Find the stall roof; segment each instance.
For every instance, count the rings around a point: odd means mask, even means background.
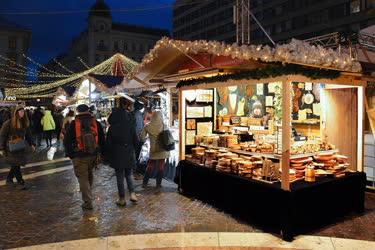
[[[145,83],[153,85],[177,82],[178,78],[171,78],[171,75],[179,75],[182,73],[189,73],[196,74],[196,71],[203,73],[206,71],[210,72],[216,69],[226,70],[227,69],[251,69],[263,67],[270,63],[285,63],[302,65],[313,68],[319,68],[335,70],[343,72],[361,72],[361,65],[356,61],[351,58],[349,54],[340,53],[334,50],[308,44],[302,41],[294,39],[288,44],[277,45],[274,47],[258,45],[247,45],[227,44],[216,41],[187,41],[175,40],[164,37],[156,43],[155,47],[144,57],[142,63],[135,67],[128,77],[131,78],[136,77]]]

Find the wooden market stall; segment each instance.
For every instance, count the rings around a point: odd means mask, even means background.
[[[296,235],[324,225],[351,212],[364,212],[365,175],[363,171],[364,89],[366,85],[359,64],[348,55],[309,45],[297,40],[285,45],[278,45],[274,48],[263,46],[228,45],[213,41],[178,41],[165,38],[160,40],[134,72],[145,82],[161,82],[178,81],[179,97],[180,157],[178,183],[183,193],[204,200],[265,228],[281,234],[288,241]]]

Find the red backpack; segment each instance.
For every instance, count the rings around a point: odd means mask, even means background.
[[[76,134],[77,150],[80,152],[88,153],[90,154],[94,154],[98,152],[98,127],[95,118],[76,118],[75,121],[75,130]]]

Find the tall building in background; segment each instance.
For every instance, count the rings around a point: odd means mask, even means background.
[[[274,41],[279,42],[287,41],[292,38],[305,39],[334,32],[355,32],[371,25],[375,24],[375,0],[250,0],[250,8],[252,12],[257,18]],[[233,7],[236,1],[234,0],[210,0],[206,1],[184,0],[177,0],[174,5],[173,12],[173,38],[180,39],[194,40],[198,39],[219,40],[229,42],[236,42],[236,28],[233,22]],[[270,43],[256,22],[251,18],[250,29],[250,41],[255,44],[260,43]]]
[[[87,27],[72,43],[71,47],[66,53],[59,55],[56,59],[60,64],[64,66],[69,70],[75,72],[79,72],[86,69],[83,65],[76,57],[80,57],[84,63],[91,67],[98,64],[114,55],[116,53],[121,53],[134,60],[139,62],[143,57],[154,45],[162,36],[169,36],[169,31],[164,29],[151,28],[115,22],[112,17],[110,7],[102,0],[97,0],[90,10],[87,22]],[[65,73],[70,74],[54,61],[56,60],[51,60],[45,67],[56,72]]]
[[[10,58],[7,60],[0,58],[0,88],[6,84],[11,83],[23,83],[22,81],[25,77],[25,72],[22,67],[17,66],[17,64],[26,67],[26,59],[22,54],[28,55],[27,54],[30,46],[32,31],[24,27],[18,25],[0,17],[0,55],[5,58]],[[14,74],[15,71],[19,74]]]

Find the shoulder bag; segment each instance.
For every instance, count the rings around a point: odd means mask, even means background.
[[[159,138],[161,142],[163,149],[167,151],[171,151],[175,149],[175,141],[172,135],[172,134],[169,129],[165,129],[164,124],[163,125],[163,131],[159,134]]]

